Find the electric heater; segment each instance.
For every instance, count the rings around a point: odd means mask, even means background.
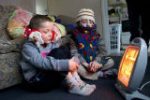
[[[126,49],[123,55],[119,68],[117,82],[115,85],[118,91],[124,96],[126,100],[130,100],[134,98],[138,98],[146,100],[150,100],[150,98],[142,94],[138,91],[138,89],[144,77],[145,71],[147,64],[147,57],[148,59],[147,51],[147,47],[145,41],[141,38],[135,38],[132,42]]]

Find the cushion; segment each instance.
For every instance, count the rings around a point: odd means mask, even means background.
[[[12,39],[18,38],[19,37],[23,35],[25,30],[25,27],[29,24],[31,17],[32,19],[33,14],[32,13],[27,11],[20,8],[17,8],[13,13],[9,19],[8,25],[7,28],[9,34]]]
[[[56,25],[60,32],[61,36],[62,37],[66,35],[66,30],[64,25],[58,23],[54,24]]]
[[[62,37],[66,35],[66,29],[64,25],[60,23],[57,22],[57,19],[60,19],[55,16],[53,16],[49,15],[48,17],[54,22],[56,26],[59,30],[61,36],[59,37]]]
[[[7,23],[10,17],[14,11],[15,11],[16,7],[12,5],[7,5],[3,6],[5,5],[0,5],[0,40],[4,40],[5,41],[10,40],[10,38],[8,34],[7,33],[9,32],[6,31]]]

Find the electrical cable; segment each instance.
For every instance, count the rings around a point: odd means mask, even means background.
[[[141,91],[142,91],[142,90],[146,85],[150,84],[150,81],[149,81],[145,83],[138,89]]]

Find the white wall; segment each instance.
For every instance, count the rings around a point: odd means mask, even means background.
[[[101,33],[102,33],[102,29],[101,18],[101,7],[100,0],[50,0],[48,1],[49,13],[51,15],[62,15],[70,17],[75,18],[75,17],[80,9],[83,8],[90,8],[94,10],[96,18],[96,22],[98,27],[98,32]]]
[[[21,7],[25,9],[34,13],[35,11],[35,0],[0,0],[0,4],[3,5],[16,5]]]
[[[60,15],[67,16],[73,18],[75,18],[75,15],[76,17],[78,11],[82,8],[89,8],[93,9],[95,13],[97,26],[98,28],[98,32],[101,33],[102,33],[101,12],[101,6],[100,1],[102,0],[48,0],[48,6],[49,14],[52,15]],[[37,6],[35,6],[36,4],[36,0],[0,0],[0,4],[7,5],[16,5],[21,7],[25,9],[34,13],[37,12],[36,9]],[[75,19],[71,19],[73,20]]]
[[[72,18],[76,18],[74,17],[76,16],[78,11],[82,8],[89,8],[93,9],[95,13],[97,26],[98,28],[98,32],[102,34],[101,12],[101,6],[100,1],[102,0],[48,0],[48,8],[49,8],[48,10],[50,15],[60,15],[67,16]],[[40,8],[36,5],[37,3],[35,2],[40,0],[0,0],[0,4],[7,5],[16,5],[21,7],[25,9],[34,13],[37,12],[36,9]],[[68,19],[65,21],[69,20],[69,17]],[[71,19],[71,20],[75,20],[73,19]],[[37,6],[38,8],[36,8]]]
[[[47,15],[48,13],[48,0],[34,0],[36,1],[35,5],[36,3],[35,10],[36,8],[36,13],[39,14]]]

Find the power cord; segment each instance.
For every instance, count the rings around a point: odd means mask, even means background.
[[[150,84],[150,81],[149,81],[145,83],[139,88],[140,91],[144,90],[143,89],[146,85]]]

